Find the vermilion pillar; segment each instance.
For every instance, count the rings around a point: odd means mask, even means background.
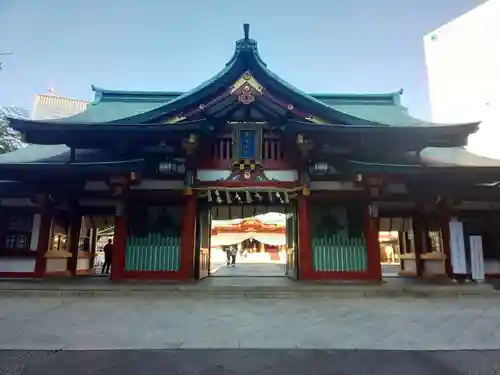
[[[307,196],[299,195],[297,201],[298,220],[299,264],[299,278],[302,280],[310,280],[314,278],[313,272],[313,262],[312,245],[309,221],[309,200]]]
[[[123,279],[125,270],[126,245],[127,241],[128,227],[127,212],[125,204],[120,203],[116,210],[115,219],[115,223],[113,243],[113,252],[111,268],[110,279],[114,281]]]
[[[183,279],[190,279],[194,278],[194,259],[195,237],[195,231],[197,211],[196,195],[190,195],[186,197],[186,201],[182,221],[181,239],[180,260],[180,267],[179,276]]]
[[[366,242],[367,258],[367,268],[368,276],[370,280],[377,281],[382,280],[380,249],[378,236],[379,232],[378,225],[378,218],[371,218],[370,213],[369,206],[367,206],[365,212],[364,229]]]
[[[35,273],[35,277],[40,278],[44,276],[46,267],[46,260],[45,255],[48,249],[51,245],[50,240],[50,236],[52,221],[53,216],[51,210],[45,205],[40,208],[39,215],[40,213],[41,217],[36,254],[35,267],[34,271]]]

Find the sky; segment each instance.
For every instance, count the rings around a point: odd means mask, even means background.
[[[358,92],[363,93],[391,92],[404,88],[402,100],[414,116],[430,119],[423,41],[423,36],[476,6],[481,0],[308,0],[304,1],[264,0],[241,1],[215,0],[0,0],[0,52],[14,52],[9,56],[3,57],[4,69],[0,74],[0,105],[16,105],[32,109],[35,94],[45,93],[52,87],[58,95],[81,99],[93,99],[91,85],[109,89],[132,90],[187,91],[216,74],[231,57],[235,41],[243,36],[243,23],[250,23],[250,37],[258,41],[261,56],[271,70],[301,90],[312,93]]]

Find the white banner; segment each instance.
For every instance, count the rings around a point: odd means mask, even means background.
[[[484,281],[485,277],[485,272],[483,251],[482,236],[470,236],[469,240],[470,240],[471,263],[472,279],[478,281]]]
[[[463,223],[459,221],[455,217],[449,223],[450,235],[451,261],[454,274],[467,274],[467,266],[465,248],[463,227]]]

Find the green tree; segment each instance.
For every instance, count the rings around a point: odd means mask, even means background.
[[[14,54],[11,52],[7,52],[9,53],[0,53],[0,56],[5,56]],[[0,61],[0,73],[3,69],[3,61]]]
[[[17,150],[23,146],[20,134],[12,129],[9,125],[8,121],[6,117],[6,113],[0,106],[0,154]],[[10,51],[9,53],[0,53],[0,56],[13,55]],[[3,69],[3,61],[0,61],[0,73]]]
[[[0,110],[0,154],[8,152],[14,151],[24,146],[22,141],[20,134],[11,128],[4,114]]]

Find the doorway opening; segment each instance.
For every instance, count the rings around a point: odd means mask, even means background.
[[[416,274],[415,251],[415,240],[412,217],[383,217],[379,219],[379,242],[382,277],[389,277],[408,276]]]
[[[399,233],[396,231],[380,231],[379,234],[380,258],[381,262],[382,274],[383,277],[395,277],[399,276],[401,269],[401,265],[400,256],[401,252],[400,239]]]
[[[228,220],[212,220],[211,237],[211,275],[217,277],[240,276],[285,276],[286,254],[286,213],[270,212],[265,214],[258,215],[248,218]]]
[[[276,206],[236,205],[215,205],[201,210],[197,227],[197,261],[194,268],[198,271],[197,279],[201,279],[208,276],[219,277],[287,277],[293,279],[298,279],[297,234],[297,217],[294,203]]]

